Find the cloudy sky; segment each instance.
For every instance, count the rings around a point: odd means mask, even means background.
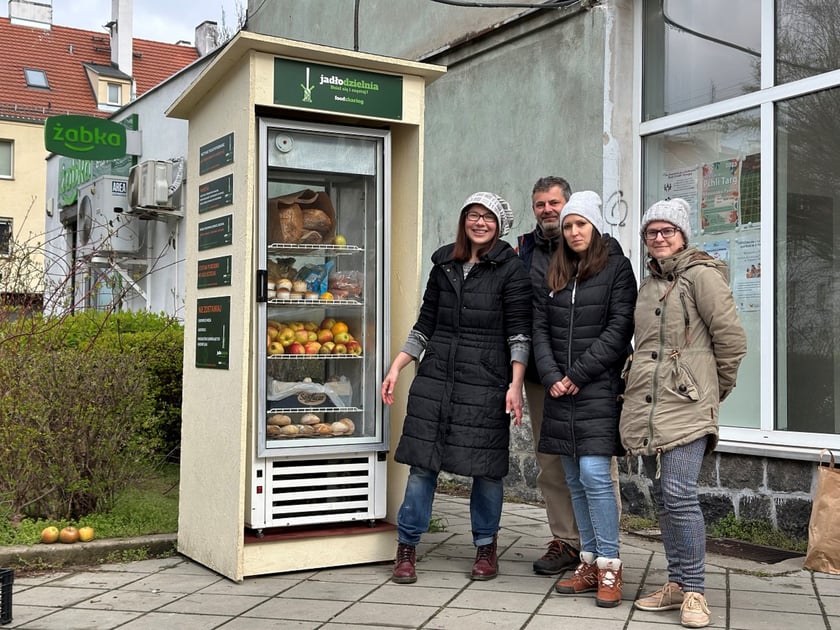
[[[224,21],[230,31],[234,32],[236,26],[237,6],[243,9],[247,6],[247,0],[133,0],[133,28],[135,37],[169,43],[174,43],[182,39],[193,44],[195,36],[195,28],[205,20],[214,20],[222,27],[222,14],[224,10]],[[52,0],[53,12],[53,24],[95,31],[107,32],[101,27],[111,19],[111,0]],[[0,15],[8,17],[8,0],[0,0]],[[39,0],[44,3],[50,0]]]

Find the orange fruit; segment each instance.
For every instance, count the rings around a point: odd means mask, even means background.
[[[332,326],[331,331],[334,335],[343,332],[347,332],[348,328],[347,324],[342,321],[338,321]]]
[[[320,299],[325,300],[333,300],[334,296],[331,292],[327,291],[328,292],[324,292],[320,295]]]

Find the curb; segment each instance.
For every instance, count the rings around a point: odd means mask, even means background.
[[[24,569],[35,569],[43,567],[59,567],[75,565],[98,565],[106,561],[111,555],[126,551],[146,549],[150,557],[163,555],[176,551],[177,533],[152,535],[136,537],[95,540],[83,543],[64,544],[60,543],[46,544],[0,546],[0,566]]]

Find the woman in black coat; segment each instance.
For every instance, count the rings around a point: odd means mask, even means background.
[[[394,360],[382,384],[382,400],[390,406],[400,370],[422,356],[409,392],[406,419],[394,459],[411,467],[403,502],[398,514],[398,549],[392,579],[396,583],[415,583],[416,546],[429,525],[438,474],[441,470],[473,478],[470,508],[473,538],[477,553],[471,577],[482,581],[497,576],[496,540],[503,500],[503,478],[508,472],[510,415],[518,425],[522,414],[522,385],[530,347],[532,291],[528,273],[511,246],[500,239],[512,225],[512,213],[508,203],[493,193],[480,192],[468,197],[461,210],[456,241],[436,251],[419,316],[404,346]]]
[[[571,594],[597,590],[596,603],[603,607],[617,606],[621,600],[621,561],[618,556],[619,511],[610,471],[612,457],[620,453],[619,423],[620,409],[619,398],[623,390],[621,374],[633,333],[633,313],[637,293],[636,282],[630,263],[616,240],[602,233],[601,199],[593,191],[582,191],[572,195],[560,214],[564,243],[555,251],[546,276],[546,286],[535,297],[533,340],[535,358],[541,380],[547,390],[539,448],[542,453],[560,454],[581,538],[580,564],[571,578],[557,581],[556,592]]]

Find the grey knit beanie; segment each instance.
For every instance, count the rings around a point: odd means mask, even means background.
[[[562,208],[560,216],[560,223],[562,224],[566,216],[573,214],[580,215],[593,225],[593,226],[602,236],[604,233],[604,222],[601,209],[602,205],[601,199],[599,195],[592,191],[585,190],[573,193],[567,202]]]
[[[496,216],[499,229],[499,236],[505,236],[510,230],[513,223],[513,212],[508,202],[495,193],[489,192],[477,192],[468,197],[462,206],[461,211],[462,213],[470,206],[474,204],[478,204],[483,206],[492,212]]]
[[[658,201],[649,207],[643,216],[641,230],[643,238],[648,225],[655,221],[664,221],[672,224],[681,231],[687,244],[691,236],[691,229],[689,217],[690,207],[687,201],[681,198],[673,198],[671,199]]]

